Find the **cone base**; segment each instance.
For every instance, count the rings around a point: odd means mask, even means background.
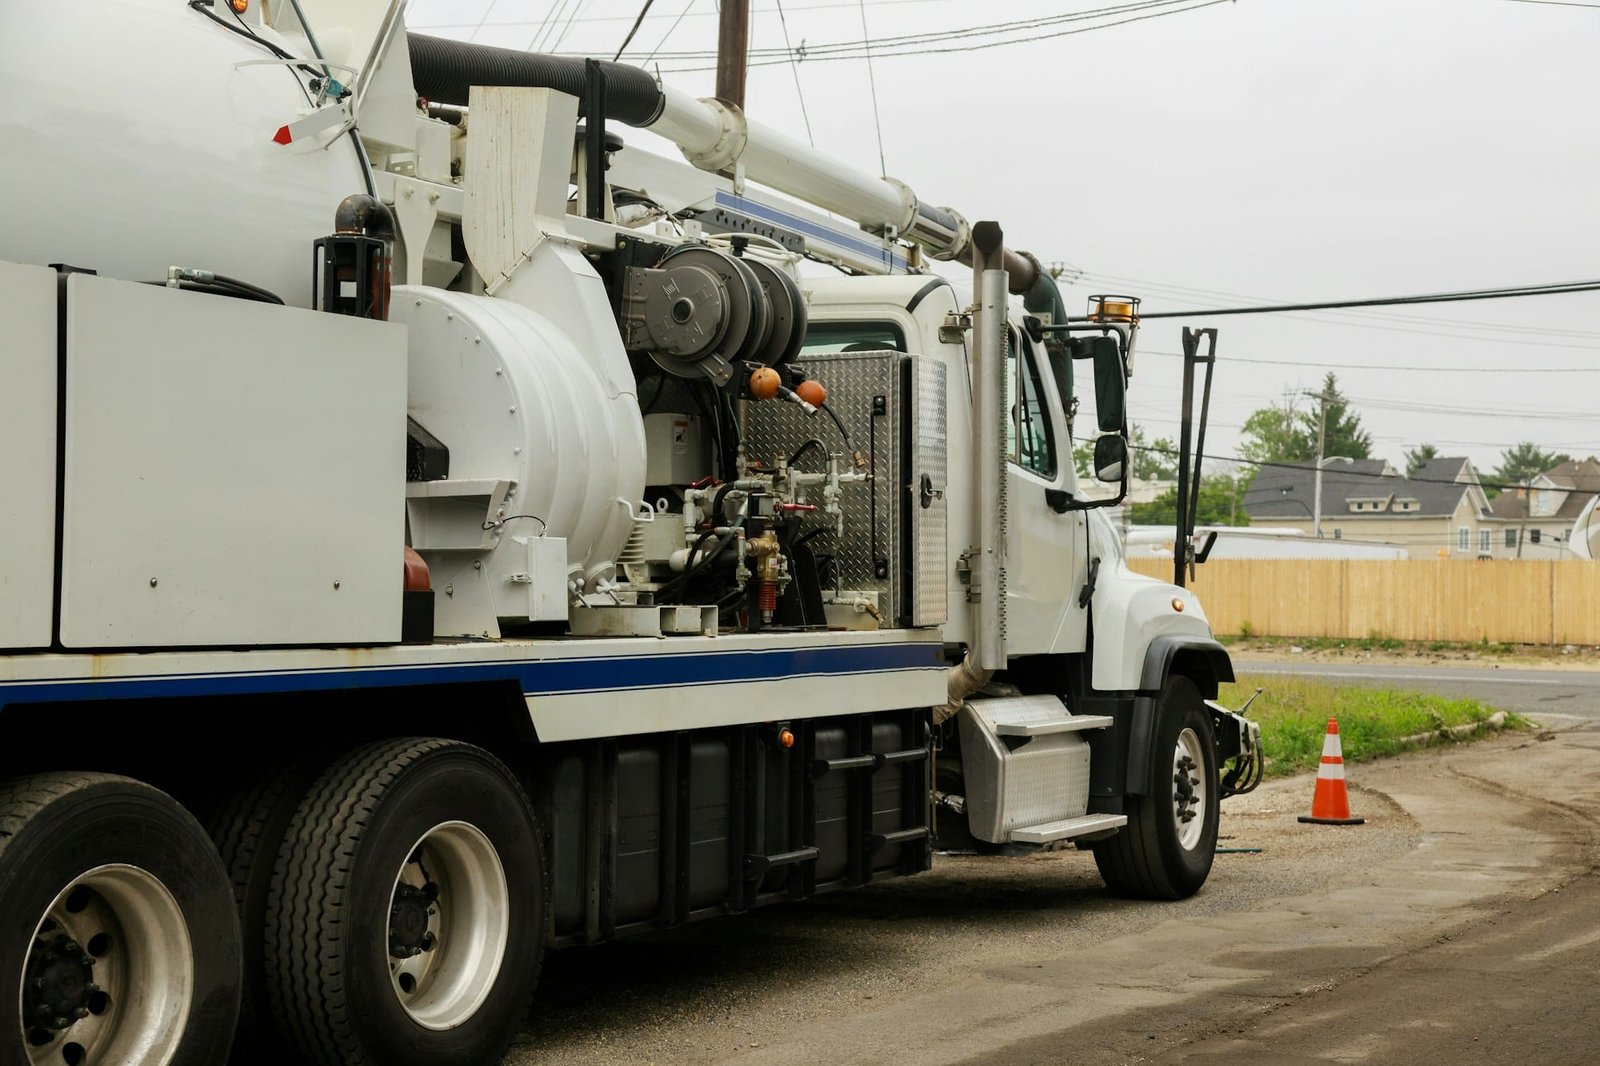
[[[1343,818],[1324,818],[1305,815],[1299,816],[1298,821],[1302,823],[1334,825],[1355,825],[1364,824],[1365,819],[1361,817]]]

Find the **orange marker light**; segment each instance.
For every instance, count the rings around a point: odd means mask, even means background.
[[[1174,597],[1171,601],[1172,609],[1176,612],[1183,612],[1185,609],[1185,603],[1181,598]]]
[[[778,736],[779,745],[786,750],[792,748],[795,742],[795,737],[791,730],[784,728],[779,731]]]
[[[763,367],[753,372],[749,380],[749,392],[756,400],[767,400],[776,396],[781,385],[781,380],[779,375],[774,369]]]
[[[230,0],[230,5],[233,11],[239,14],[243,14],[248,10],[249,4],[249,0]]]
[[[797,385],[795,391],[799,397],[814,406],[820,406],[826,401],[828,393],[825,387],[820,382],[813,380],[806,380]]]

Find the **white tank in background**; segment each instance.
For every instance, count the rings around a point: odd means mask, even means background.
[[[91,4],[0,2],[0,93],[5,164],[0,175],[0,258],[35,264],[65,263],[126,280],[162,280],[173,265],[228,275],[271,290],[293,306],[311,303],[313,241],[332,230],[333,211],[345,196],[367,189],[360,152],[351,137],[332,132],[286,145],[273,141],[277,130],[308,112],[307,75],[279,61],[272,53],[178,0],[100,0]],[[228,4],[213,9],[231,19]]]

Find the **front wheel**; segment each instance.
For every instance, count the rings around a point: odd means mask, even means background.
[[[264,959],[267,988],[280,1028],[306,1059],[327,1066],[473,1066],[498,1062],[524,1019],[541,963],[547,889],[536,824],[528,801],[509,769],[482,748],[443,739],[382,741],[355,751],[331,767],[312,785],[290,822],[278,855],[267,907]]]
[[[41,1066],[211,1066],[226,1059],[240,997],[239,935],[228,884],[218,856],[196,820],[168,795],[136,781],[104,774],[51,772],[0,784],[0,1063]]]
[[[1113,836],[1092,845],[1096,863],[1109,890],[1127,898],[1177,900],[1193,895],[1206,881],[1214,860],[1219,821],[1217,756],[1212,719],[1194,683],[1183,676],[1168,679],[1157,701],[1154,744],[1158,759],[1149,795],[1126,797],[1128,824]]]

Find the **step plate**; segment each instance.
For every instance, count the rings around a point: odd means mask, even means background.
[[[1097,814],[1065,819],[1016,829],[1009,834],[1009,841],[1016,843],[1044,844],[1104,830],[1118,828],[1127,825],[1127,815],[1115,814]]]
[[[1070,715],[1064,713],[1056,717],[1034,715],[1024,718],[1014,718],[998,715],[993,718],[995,735],[1027,737],[1105,728],[1114,725],[1114,718],[1110,716],[1094,715]]]

